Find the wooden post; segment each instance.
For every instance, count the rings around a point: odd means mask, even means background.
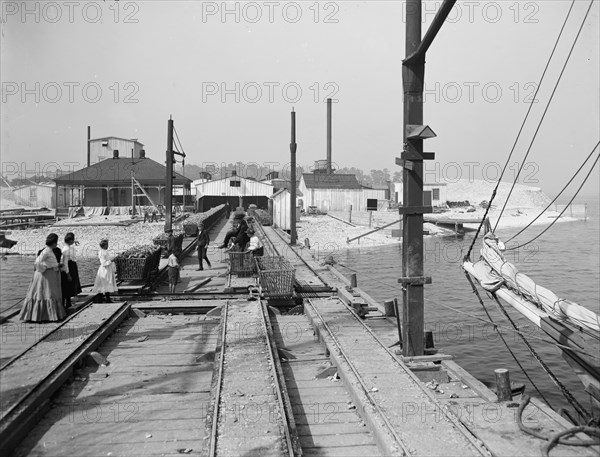
[[[395,302],[392,300],[386,300],[388,301],[384,301],[384,306],[385,316],[388,317],[392,317],[396,316],[395,307]]]
[[[167,143],[166,162],[166,173],[165,206],[165,223],[164,230],[166,231],[172,228],[172,209],[173,163],[174,159],[173,150],[173,129],[174,125],[171,117],[168,121]]]
[[[352,203],[349,208],[349,221],[351,224],[352,220]]]
[[[510,379],[508,369],[495,369],[495,376],[497,389],[497,393],[498,401],[512,401],[512,392]]]
[[[394,302],[395,313],[397,322],[397,323],[399,342],[400,348],[402,349],[403,342],[400,318],[401,313],[400,313],[398,300],[395,297]]]
[[[372,213],[373,213],[370,209],[369,212],[369,228],[373,227],[372,226]]]
[[[135,204],[135,194],[134,177],[134,173],[133,168],[131,172],[132,177],[131,182],[131,198],[132,212],[131,214],[132,218],[134,217],[136,213]]]
[[[426,349],[430,349],[435,347],[434,345],[433,332],[431,331],[426,331],[424,337],[424,345]]]
[[[404,62],[403,69],[404,108],[403,131],[405,145],[418,154],[423,152],[423,139],[409,140],[407,136],[407,125],[423,125],[423,101],[424,57],[411,63]],[[418,356],[424,354],[423,340],[424,328],[424,286],[419,284],[412,285],[407,284],[403,291],[403,356]],[[402,277],[423,277],[423,214],[404,214],[402,249]],[[423,207],[423,161],[412,161],[412,170],[403,166],[403,203],[405,207]],[[406,0],[406,55],[409,56],[418,49],[421,42],[422,4],[421,0]]]
[[[291,117],[291,135],[290,152],[291,158],[290,199],[290,245],[295,245],[297,240],[296,223],[296,213],[295,209],[296,205],[296,153],[297,149],[296,138],[296,119],[294,110],[292,108]]]
[[[88,126],[87,129],[87,164],[88,168],[90,166],[91,156],[91,126]]]
[[[357,275],[356,273],[352,273],[350,276],[350,286],[353,288],[357,287]]]

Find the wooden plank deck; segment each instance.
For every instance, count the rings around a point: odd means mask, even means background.
[[[260,301],[240,301],[228,302],[227,323],[224,347],[225,353],[220,401],[218,412],[218,438],[216,444],[216,455],[247,455],[278,456],[286,454],[285,449],[284,426],[285,412],[279,410],[275,384],[271,369],[271,359],[262,322]],[[209,433],[211,424],[206,425]]]
[[[15,452],[14,456],[128,456],[181,455],[182,450],[189,450],[185,455],[200,455],[204,446],[204,423],[210,399],[210,390],[218,321],[204,315],[149,315],[144,318],[130,317],[98,350],[109,362],[107,366],[87,367],[77,372],[73,382],[66,385],[53,400],[53,407],[31,431]]]
[[[288,358],[282,361],[283,372],[288,388],[288,393],[298,426],[298,433],[303,455],[316,456],[340,455],[377,456],[381,455],[373,436],[359,415],[356,406],[352,404],[350,395],[341,380],[317,376],[331,365],[325,350],[315,337],[312,327],[305,315],[291,316],[276,315],[272,320],[276,339],[278,346],[285,347]]]

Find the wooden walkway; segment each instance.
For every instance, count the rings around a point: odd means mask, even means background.
[[[262,305],[260,301],[238,301],[229,303],[227,310],[227,319],[225,340],[223,344],[225,350],[222,374],[220,396],[215,399],[215,409],[218,413],[217,430],[212,429],[212,423],[207,422],[208,431],[216,434],[216,456],[244,455],[269,456],[287,455],[288,451],[285,435],[286,422],[286,412],[280,409],[277,397],[277,382],[272,373],[273,362],[267,344],[268,336],[263,328]]]
[[[53,402],[53,408],[30,433],[15,452],[15,456],[160,456],[200,455],[204,446],[204,423],[208,407],[218,320],[207,316],[149,315],[144,318],[131,317],[100,347],[99,352],[108,362],[107,366],[87,367],[77,372],[72,383],[65,385]]]
[[[358,413],[357,407],[343,382],[336,376],[337,368],[332,367],[325,349],[315,337],[312,326],[305,315],[278,315],[272,318],[273,329],[277,344],[281,349],[282,365],[288,392],[295,418],[298,434],[303,456],[348,456],[364,457],[381,455],[373,435]]]

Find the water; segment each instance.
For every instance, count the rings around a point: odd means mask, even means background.
[[[462,259],[472,240],[472,234],[462,240],[453,238],[436,238],[426,240],[426,274],[432,277],[433,284],[425,287],[425,309],[426,329],[433,331],[436,345],[442,352],[452,354],[460,365],[482,381],[493,381],[495,368],[509,368],[512,380],[525,383],[527,393],[538,396],[494,330],[471,288],[461,268]],[[547,286],[561,297],[568,298],[600,314],[600,257],[599,248],[600,232],[598,199],[589,199],[588,204],[588,222],[557,223],[541,237],[526,247],[509,253],[506,257],[539,284]],[[339,251],[333,254],[338,262],[358,272],[359,286],[379,302],[395,298],[402,300],[397,278],[401,276],[401,247],[393,246]],[[562,394],[538,363],[496,305],[479,289],[485,305],[496,323],[502,326],[503,333],[511,349],[540,390],[555,409],[569,406]],[[560,380],[586,409],[591,409],[590,397],[583,391],[583,386],[568,364],[563,360],[559,349],[542,341],[550,339],[543,332],[510,307],[504,306],[538,353]],[[536,226],[527,230],[508,246],[515,246],[531,239],[547,226]],[[520,229],[506,229],[497,232],[505,241]],[[479,257],[478,243],[471,256],[474,260]]]
[[[3,312],[11,308],[20,308],[20,303],[26,294],[29,285],[33,276],[33,270],[34,256],[24,256],[8,255],[4,261],[0,261],[0,311]],[[79,258],[77,262],[81,285],[93,284],[99,265],[99,261],[95,258]]]
[[[493,370],[502,367],[508,368],[514,381],[524,382],[530,394],[537,395],[522,373],[489,323],[485,313],[472,292],[460,266],[462,257],[472,239],[468,236],[462,240],[435,238],[426,241],[426,274],[432,276],[434,284],[426,286],[426,328],[434,331],[436,346],[446,353],[452,354],[460,365],[481,380],[493,381]],[[553,289],[559,296],[569,298],[599,313],[600,281],[600,232],[598,199],[588,200],[588,222],[557,223],[534,243],[507,255],[507,259],[516,263],[520,269],[541,284]],[[339,251],[333,254],[338,262],[358,271],[359,286],[380,302],[395,298],[402,299],[396,279],[401,275],[401,251],[399,245]],[[493,302],[483,295],[484,302],[495,322],[502,325],[503,332],[511,348],[543,394],[554,408],[568,407],[568,403],[519,338]],[[541,341],[549,339],[511,308],[506,308],[523,332],[527,333],[534,348],[557,376],[586,408],[591,409],[591,403],[578,378],[562,358],[558,349]],[[0,262],[0,301],[2,309],[6,309],[24,296],[32,275],[33,257],[8,256],[7,260]],[[98,259],[79,259],[79,266],[82,284],[92,283],[98,267]],[[544,226],[536,226],[526,231],[517,241],[527,241],[540,232]],[[497,232],[504,240],[516,232],[517,228]],[[471,258],[476,259],[478,252],[476,248]]]

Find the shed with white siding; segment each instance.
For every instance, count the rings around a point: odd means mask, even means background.
[[[196,183],[196,191],[197,211],[204,211],[213,207],[228,202],[232,208],[239,206],[246,208],[251,204],[255,204],[259,209],[267,209],[269,197],[273,196],[273,185],[238,176],[234,175],[228,177],[211,181]]]
[[[287,231],[291,230],[291,192],[286,188],[282,188],[274,193],[270,198],[271,198],[273,202],[272,206],[273,210],[273,225],[280,228],[283,230]],[[300,212],[296,203],[296,220],[300,220]],[[301,192],[297,189],[297,198],[303,196]]]
[[[30,207],[38,208],[42,207],[51,208],[56,208],[57,204],[56,199],[56,184],[53,182],[49,182],[37,183],[31,182],[31,184],[20,186],[12,189],[15,204]],[[64,189],[59,189],[59,202],[63,197],[64,193]]]
[[[115,150],[119,152],[120,157],[137,159],[144,155],[139,152],[143,150],[143,144],[136,139],[129,139],[111,136],[88,140],[90,143],[90,165],[94,164],[113,157],[113,153]]]
[[[353,211],[366,211],[370,209],[377,210],[385,199],[386,190],[382,189],[373,189],[362,186],[353,174],[346,174],[306,173],[301,176],[299,188],[303,195],[303,208],[307,211],[309,206],[316,206],[321,212],[338,211],[348,211],[351,206]]]

